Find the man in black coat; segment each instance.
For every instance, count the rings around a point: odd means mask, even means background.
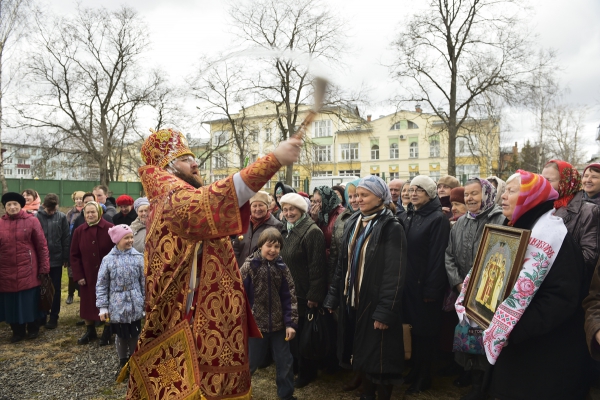
[[[70,234],[69,225],[65,214],[58,210],[59,197],[56,194],[50,193],[45,196],[42,206],[44,208],[38,212],[36,216],[40,222],[47,242],[50,261],[50,270],[49,277],[51,278],[55,291],[50,313],[50,318],[48,322],[43,321],[46,329],[53,329],[57,327],[57,321],[59,317],[60,310],[62,270],[64,265],[69,262]]]
[[[408,247],[408,265],[403,298],[403,322],[412,325],[413,354],[414,366],[411,372],[404,380],[411,385],[406,393],[412,394],[427,390],[431,385],[431,366],[435,353],[436,341],[441,325],[443,295],[448,283],[445,267],[445,250],[448,243],[450,223],[443,213],[435,182],[427,176],[416,176],[410,184],[411,205],[399,216],[404,225]]]

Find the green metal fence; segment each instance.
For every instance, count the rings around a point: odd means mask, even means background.
[[[60,199],[60,206],[67,207],[74,205],[71,196],[74,191],[80,191],[91,192],[94,187],[100,184],[100,181],[85,181],[63,180],[12,179],[7,179],[7,182],[9,191],[21,193],[26,189],[32,189],[38,192],[42,202],[45,195],[49,193],[54,193],[58,195]],[[141,182],[110,182],[109,189],[115,198],[123,194],[127,194],[135,199],[141,196],[143,191]]]

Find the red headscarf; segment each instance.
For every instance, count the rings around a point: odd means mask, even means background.
[[[569,202],[573,199],[574,195],[582,189],[581,181],[581,177],[579,173],[570,163],[559,160],[550,160],[546,165],[550,163],[555,163],[558,167],[560,176],[558,192],[559,198],[554,203],[554,208],[558,210],[559,208],[567,206]]]

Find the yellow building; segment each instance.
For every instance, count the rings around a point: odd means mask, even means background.
[[[378,175],[387,181],[394,178],[408,179],[418,175],[428,175],[436,180],[447,173],[447,134],[443,124],[435,114],[424,113],[417,107],[416,111],[401,111],[373,120],[368,115],[366,120],[360,117],[358,110],[340,107],[323,110],[307,130],[304,148],[299,162],[294,165],[292,186],[298,190],[306,190],[305,181],[314,176],[364,176],[370,174]],[[210,155],[202,166],[205,181],[212,182],[238,171],[246,164],[272,151],[282,137],[281,126],[288,126],[278,122],[274,103],[265,101],[242,110],[230,120],[225,119],[209,121],[211,136],[210,141],[200,154]],[[496,166],[499,155],[498,127],[486,121],[470,120],[459,134],[456,150],[457,176],[463,181],[473,176],[488,176]],[[295,126],[299,126],[311,107],[302,105]],[[264,189],[271,189],[278,180],[284,180],[285,172],[283,168]]]

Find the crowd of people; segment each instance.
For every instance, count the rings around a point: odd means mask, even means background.
[[[318,378],[319,369],[331,374],[343,367],[354,372],[342,390],[359,390],[361,400],[390,399],[395,385],[407,384],[407,395],[431,390],[433,374],[455,377],[455,386],[472,388],[460,399],[583,399],[600,376],[600,300],[600,164],[589,164],[581,174],[570,163],[551,159],[540,174],[519,170],[505,181],[496,176],[469,178],[462,186],[456,177],[446,176],[436,181],[427,176],[387,182],[371,175],[333,187],[319,186],[311,193],[298,192],[280,181],[272,194],[258,190],[265,182],[250,183],[245,174],[233,176],[234,194],[222,195],[241,209],[249,204],[248,221],[229,220],[223,245],[233,250],[239,283],[255,321],[249,324],[249,373],[275,361],[278,398],[294,399],[294,389],[305,387]],[[114,340],[119,360],[118,376],[138,347],[164,333],[149,314],[169,305],[169,291],[158,292],[151,280],[152,266],[144,274],[144,258],[154,260],[159,247],[147,247],[146,231],[152,223],[151,201],[159,192],[135,200],[126,194],[112,199],[107,187],[101,185],[88,192],[73,192],[73,208],[63,215],[57,194],[48,194],[42,199],[34,189],[2,195],[5,214],[0,220],[0,320],[10,324],[13,343],[38,337],[41,328],[56,329],[60,318],[62,268],[67,268],[69,280],[66,304],[72,304],[76,293],[80,296],[80,324],[86,328],[77,343],[84,346],[96,340],[103,346]],[[489,225],[506,226],[532,232],[514,286],[507,298],[495,298],[490,326],[480,326],[466,312],[466,297],[483,232]],[[160,210],[175,219],[183,216],[184,222],[154,231],[149,239],[171,247],[171,237],[216,239],[215,220],[197,219],[192,205]],[[194,272],[180,275],[182,264],[173,270],[172,279],[180,279],[178,302],[194,327],[194,308],[200,301],[197,290],[211,271],[194,256],[210,248],[188,245],[180,247]],[[306,330],[315,313],[320,313],[329,334],[319,358],[306,351]],[[50,310],[39,311],[41,277],[47,274],[56,289]],[[176,162],[194,166],[195,160],[183,152],[161,166],[165,171]],[[165,177],[171,191],[191,185],[194,180]],[[244,225],[249,227],[242,233],[230,234]],[[129,389],[137,391],[136,374]]]

